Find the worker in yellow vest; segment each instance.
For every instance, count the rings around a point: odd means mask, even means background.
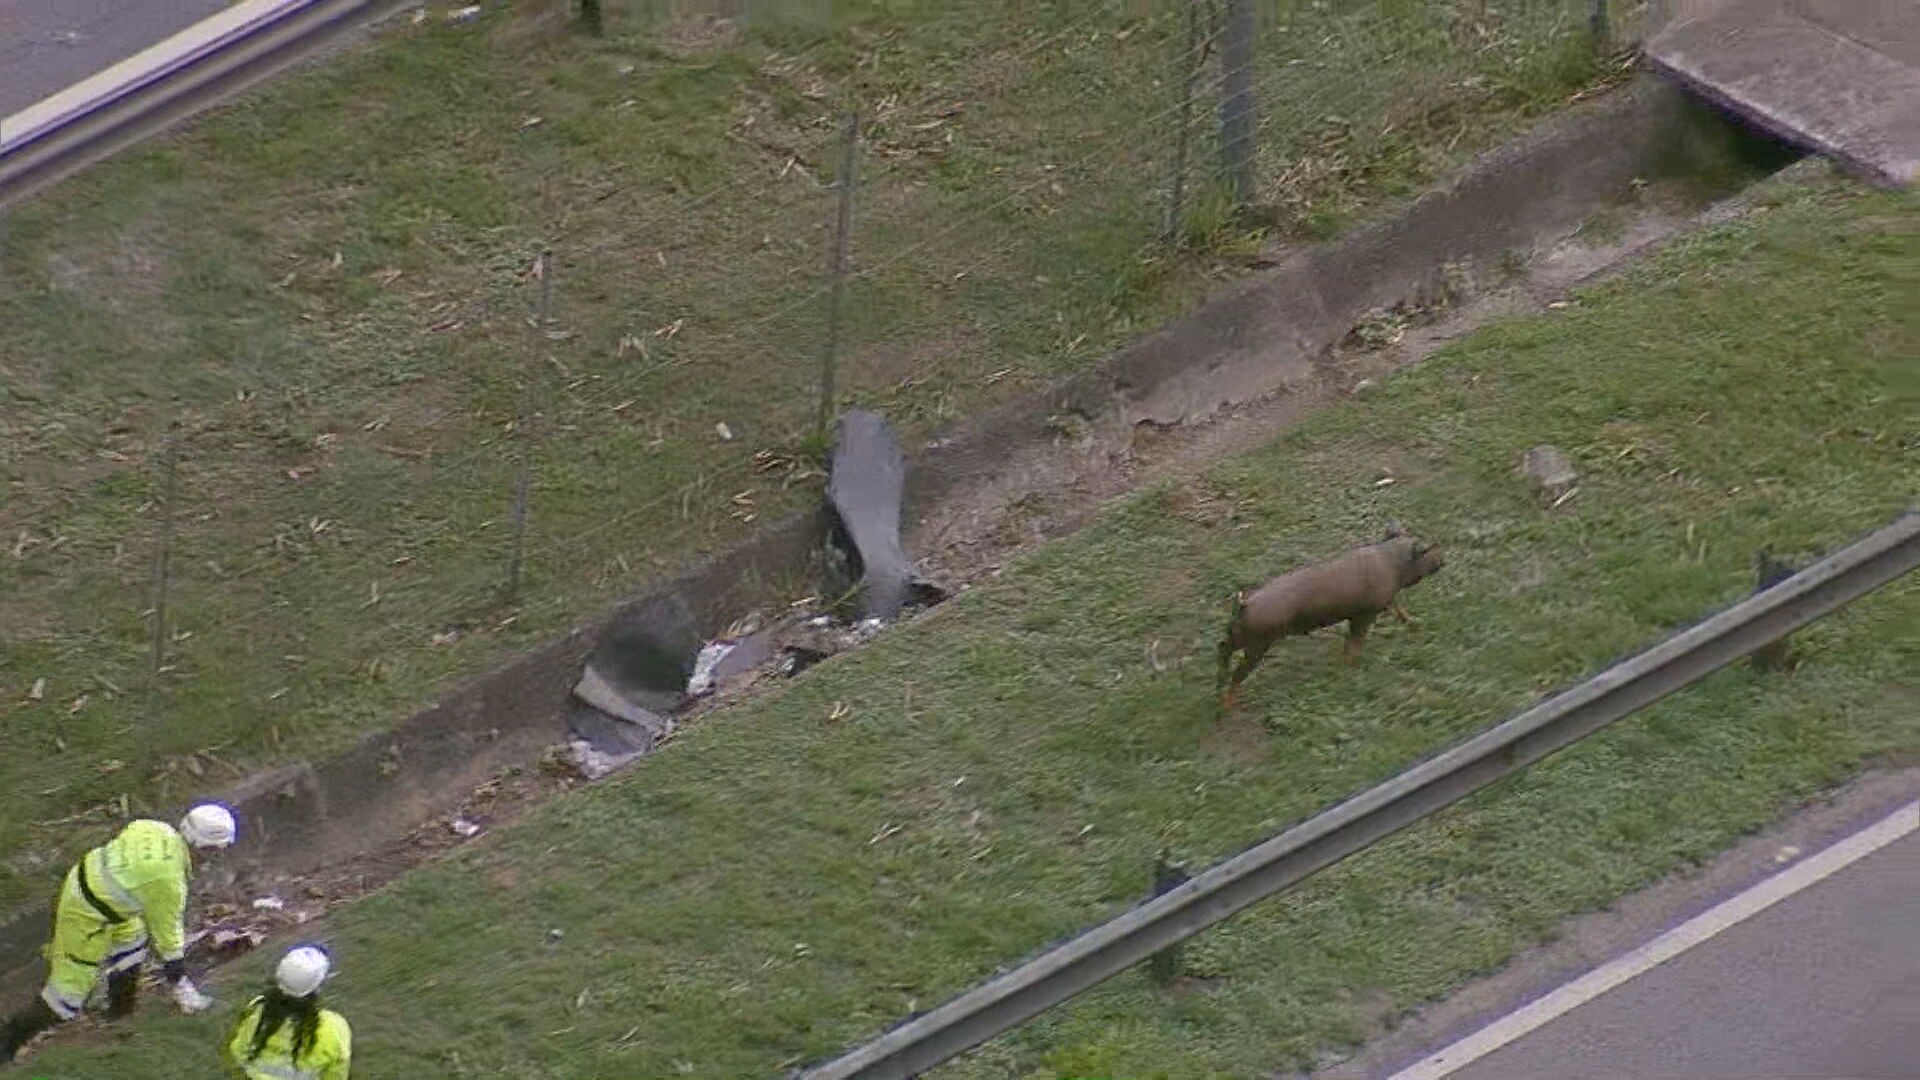
[[[39,1033],[79,1014],[103,973],[107,979],[108,1017],[122,1017],[133,1008],[142,966],[150,949],[158,954],[175,1003],[185,1012],[198,1013],[211,1005],[211,999],[197,989],[186,970],[184,918],[194,853],[221,850],[233,844],[238,830],[232,813],[220,804],[208,803],[193,807],[177,828],[156,820],[134,820],[109,842],[86,853],[66,876],[54,913],[52,942],[46,951],[51,973],[39,998],[9,1020],[0,1034],[0,1065],[12,1061],[18,1050]]]
[[[237,1076],[250,1080],[348,1080],[351,1054],[351,1030],[346,1020],[337,1013],[322,1007],[318,991],[330,973],[330,961],[324,950],[310,945],[291,949],[278,964],[273,985],[243,1009],[226,1043],[226,1058]]]

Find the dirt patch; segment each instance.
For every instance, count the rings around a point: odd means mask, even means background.
[[[1271,755],[1270,732],[1262,720],[1245,711],[1237,710],[1224,714],[1222,718],[1203,733],[1200,742],[1202,752],[1242,766],[1251,766],[1265,763]]]

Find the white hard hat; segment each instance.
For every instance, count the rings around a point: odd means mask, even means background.
[[[223,806],[211,802],[193,807],[182,820],[180,833],[189,844],[197,848],[225,848],[233,843],[237,833],[237,826],[233,815]]]
[[[282,992],[294,998],[304,998],[318,990],[330,974],[330,960],[322,949],[312,946],[301,946],[290,950],[280,961],[276,970],[276,982]]]

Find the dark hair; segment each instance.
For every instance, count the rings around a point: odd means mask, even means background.
[[[260,1010],[256,1028],[246,1055],[248,1061],[256,1060],[275,1033],[290,1019],[295,1025],[292,1044],[292,1057],[296,1062],[311,1050],[318,1035],[321,1007],[318,993],[298,998],[287,995],[276,986],[269,988],[256,1002]]]

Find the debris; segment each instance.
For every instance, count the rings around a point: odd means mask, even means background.
[[[715,641],[703,646],[695,661],[694,671],[687,685],[687,692],[691,695],[702,695],[712,691],[714,684],[713,674],[715,667],[735,648],[735,643],[726,641]]]
[[[469,24],[477,20],[482,10],[479,5],[469,5],[447,13],[446,20],[449,25],[464,25]]]
[[[1577,486],[1578,476],[1566,455],[1551,445],[1540,445],[1527,450],[1521,462],[1521,472],[1533,482],[1541,496],[1557,506],[1563,503]]]
[[[563,940],[565,936],[565,930],[558,928],[552,928],[547,933],[547,941],[551,944],[557,943]]]
[[[35,679],[28,692],[28,699],[34,701],[40,701],[44,699],[47,685],[45,677]]]
[[[740,680],[775,660],[777,651],[775,645],[776,633],[769,628],[745,633],[741,638],[727,637],[706,644],[699,653],[687,689],[689,696],[702,696],[728,683]],[[746,631],[744,626],[735,632]]]
[[[220,927],[210,932],[206,939],[213,950],[220,952],[239,952],[251,950],[259,945],[265,938],[265,933],[253,929]]]
[[[255,910],[268,911],[278,911],[283,910],[285,906],[284,902],[276,896],[266,896],[254,899],[252,906]]]
[[[455,817],[449,824],[449,829],[455,834],[463,838],[470,838],[477,835],[481,832],[481,827],[463,817]]]
[[[734,437],[733,433],[729,426],[724,422],[718,422],[715,426],[716,433],[722,441],[731,441]]]
[[[1376,380],[1369,378],[1363,378],[1355,384],[1352,391],[1355,396],[1365,396],[1377,388],[1377,384]]]
[[[1801,854],[1801,850],[1798,846],[1788,845],[1779,849],[1774,858],[1775,864],[1783,864],[1796,858]]]
[[[570,764],[588,781],[598,781],[639,756],[635,754],[627,758],[606,754],[594,749],[585,739],[574,739],[568,744]]]

